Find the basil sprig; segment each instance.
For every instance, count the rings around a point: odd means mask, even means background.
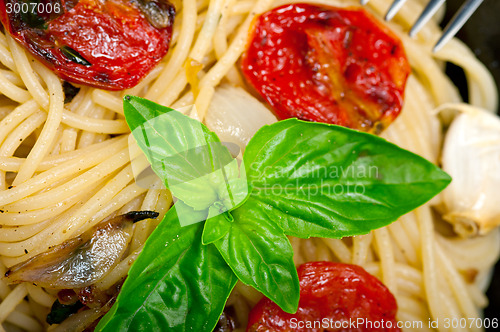
[[[178,207],[183,205],[184,212],[189,211],[196,219],[200,213],[178,201],[167,213],[152,235],[148,239],[140,256],[134,263],[115,303],[112,308],[99,323],[97,330],[106,331],[212,331],[222,312],[226,301],[237,280],[233,273],[214,246],[200,243],[204,224],[199,223],[184,227],[180,226],[178,219]]]
[[[386,225],[429,200],[446,187],[451,180],[447,174],[431,163],[376,136],[332,125],[290,119],[266,126],[259,130],[249,142],[240,167],[216,135],[199,122],[170,109],[140,98],[127,96],[124,101],[124,113],[135,138],[157,174],[178,200],[145,243],[144,249],[132,266],[115,304],[97,326],[97,331],[144,331],[153,329],[212,331],[237,280],[253,287],[275,302],[285,311],[292,313],[297,310],[299,298],[299,283],[293,260],[293,250],[286,236],[339,238],[361,234]]]

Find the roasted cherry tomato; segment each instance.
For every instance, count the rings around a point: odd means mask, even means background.
[[[174,7],[165,0],[1,0],[0,5],[0,19],[7,31],[32,54],[54,71],[62,78],[68,81],[111,90],[118,90],[133,87],[157,64],[168,51],[175,11]]]
[[[295,117],[305,120],[332,123],[356,129],[378,133],[395,119],[402,107],[405,82],[411,71],[400,40],[374,17],[362,9],[350,8],[338,8],[306,4],[291,4],[274,9],[263,14],[254,21],[249,44],[241,59],[241,68],[245,77],[256,90],[272,107],[280,119]]]
[[[277,305],[267,298],[263,298],[250,312],[247,332],[255,332],[274,331],[285,332],[300,331],[304,332],[343,331],[399,331],[395,317],[397,309],[396,300],[387,288],[376,278],[368,273],[361,267],[354,265],[330,262],[310,262],[302,265],[297,269],[300,281],[300,298],[298,311],[294,314],[285,313]]]

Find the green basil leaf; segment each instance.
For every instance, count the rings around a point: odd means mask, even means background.
[[[194,209],[181,201],[177,200],[174,206],[175,206],[179,223],[183,227],[188,226],[195,223],[201,222],[207,219],[208,215],[208,210],[192,210]]]
[[[237,280],[235,275],[222,258],[217,249],[212,245],[201,245],[201,239],[203,224],[197,224],[181,228],[178,219],[177,206],[184,204],[179,200],[168,212],[164,219],[147,240],[143,250],[133,265],[116,301],[112,308],[98,324],[97,331],[155,331],[160,329],[171,331],[212,331],[222,312],[227,299]],[[188,207],[184,206],[182,211],[187,211]],[[191,209],[191,213],[199,213]]]
[[[205,223],[202,236],[202,242],[204,245],[212,243],[220,239],[228,233],[230,229],[230,223],[234,221],[232,215],[227,211],[223,211],[222,203],[217,202],[210,207],[208,217]]]
[[[253,287],[275,302],[286,312],[293,313],[297,310],[299,298],[299,282],[296,269],[293,260],[293,250],[282,229],[270,222],[261,210],[253,210],[248,201],[231,212],[234,220],[228,233],[222,238],[214,243],[225,260],[239,279],[244,283]]]
[[[245,151],[244,161],[251,190],[252,206],[246,208],[260,210],[283,229],[286,234],[304,238],[314,236],[338,238],[367,233],[372,230],[386,225],[426,202],[446,187],[452,179],[446,173],[425,159],[376,136],[333,125],[306,122],[294,119],[289,119],[261,128],[250,141]]]
[[[227,148],[221,144],[216,134],[210,131],[200,122],[171,109],[141,98],[126,95],[124,99],[124,111],[126,119],[134,137],[151,164],[153,169],[175,196],[193,208],[201,210],[206,209],[217,200],[217,188],[227,180],[222,169],[233,160]]]
[[[244,203],[248,196],[248,184],[244,175],[242,178],[228,178],[226,182],[220,185],[217,191],[219,200],[222,204],[222,211],[229,211],[234,209]]]

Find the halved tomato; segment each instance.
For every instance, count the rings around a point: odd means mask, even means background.
[[[300,298],[298,311],[294,314],[286,313],[268,298],[264,298],[250,311],[247,332],[262,332],[266,331],[287,332],[297,332],[356,331],[360,332],[367,331],[399,331],[395,317],[397,310],[396,300],[387,288],[375,277],[371,275],[359,266],[332,262],[310,262],[302,265],[297,269],[300,282]]]
[[[378,133],[395,119],[402,107],[405,83],[410,71],[410,67],[406,58],[401,41],[374,17],[361,8],[338,8],[307,4],[291,4],[276,8],[261,15],[254,22],[249,44],[241,59],[241,68],[245,77],[255,89],[272,107],[280,119],[295,117],[306,120],[331,123],[365,131]]]
[[[120,90],[135,86],[163,57],[168,51],[175,11],[174,6],[165,0],[0,0],[0,20],[8,32],[32,54],[64,79],[71,82],[112,90]]]

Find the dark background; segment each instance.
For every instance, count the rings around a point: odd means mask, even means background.
[[[500,92],[500,0],[485,0],[482,4],[466,24],[459,32],[457,36],[469,45],[476,55],[488,68],[492,73],[497,83],[497,90]],[[494,318],[500,318],[500,263],[496,264],[494,277],[487,293],[490,302],[489,307],[485,311],[485,317]],[[453,66],[449,66],[448,72],[460,88],[462,93],[466,95],[466,88],[465,78],[462,72]],[[465,0],[447,0],[447,12],[443,24],[447,23]],[[498,168],[500,172],[500,164]]]

